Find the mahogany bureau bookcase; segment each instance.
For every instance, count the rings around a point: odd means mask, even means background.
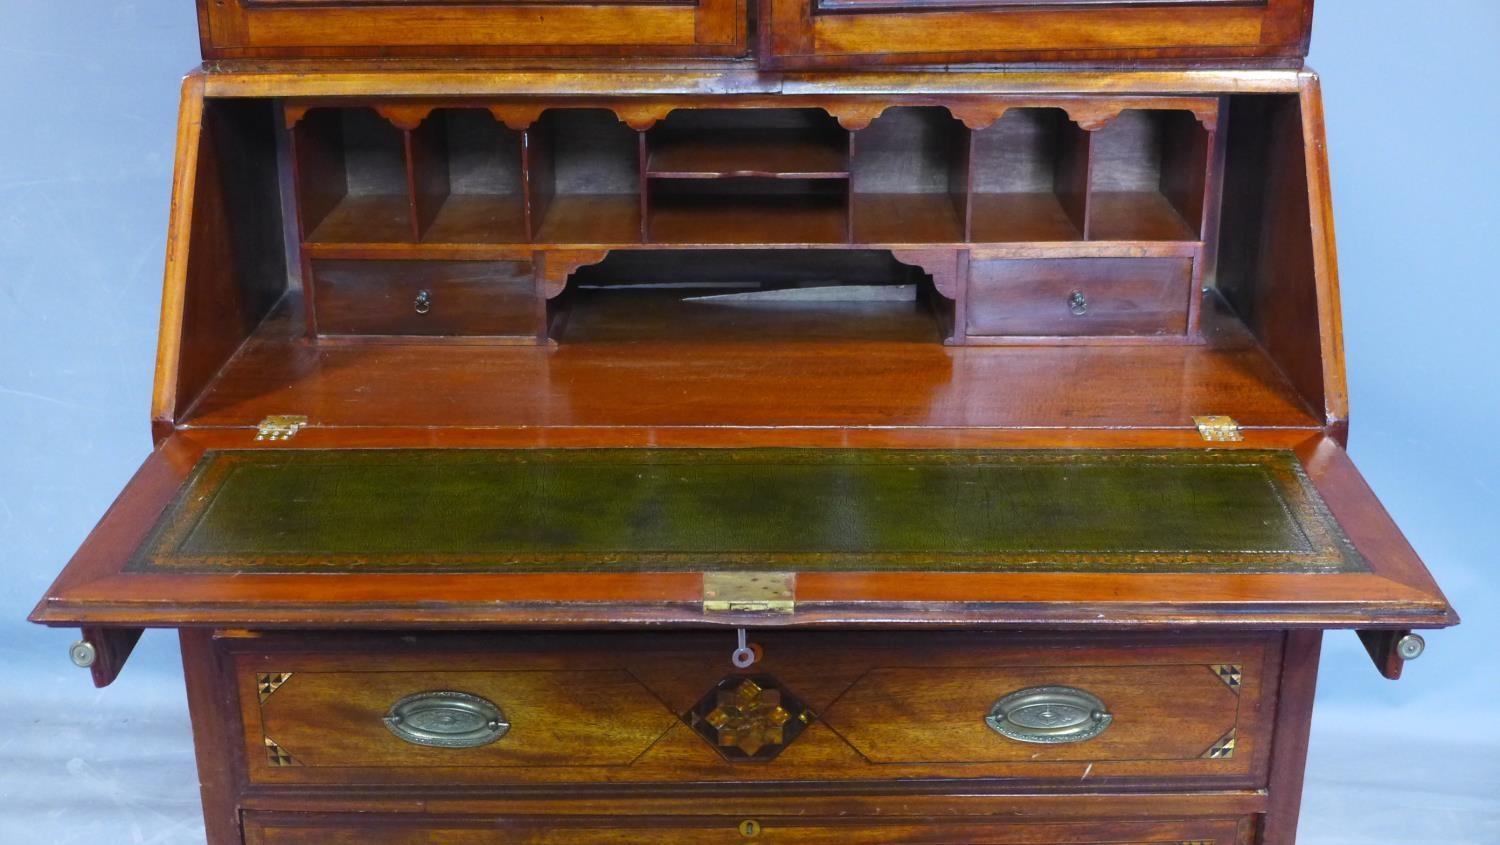
[[[205,63],[184,84],[151,428],[156,448],[34,611],[35,622],[83,629],[72,658],[107,686],[146,627],[178,629],[212,845],[478,845],[482,843],[909,843],[1238,845],[1294,842],[1322,632],[1355,629],[1388,678],[1423,649],[1417,630],[1455,625],[1458,617],[1344,452],[1349,421],[1320,85],[1305,68],[1311,0],[198,0]]]

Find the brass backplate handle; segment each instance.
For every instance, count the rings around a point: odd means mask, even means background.
[[[387,728],[400,739],[416,745],[445,748],[474,748],[489,744],[504,736],[511,727],[503,712],[492,702],[479,696],[457,691],[429,691],[408,696],[394,703],[383,720]]]
[[[1000,698],[986,718],[986,723],[999,734],[1016,741],[1038,744],[1062,744],[1082,742],[1097,737],[1109,727],[1113,719],[1102,700],[1087,691],[1066,686],[1046,686],[1023,689]]]

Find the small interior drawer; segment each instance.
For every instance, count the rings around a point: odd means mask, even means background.
[[[536,785],[650,783],[816,783],[998,778],[1043,788],[1088,778],[1093,785],[1191,782],[1208,788],[1263,786],[1280,637],[1261,635],[1216,639],[1047,637],[1018,634],[766,634],[754,638],[764,659],[746,671],[730,663],[733,636],[682,633],[669,635],[556,635],[544,640],[519,635],[343,637],[302,644],[276,637],[245,642],[235,658],[251,781],[263,784]]]
[[[311,262],[317,332],[324,336],[357,335],[367,336],[460,337],[535,337],[540,320],[530,260],[473,261],[315,260]]]
[[[1116,845],[1125,841],[1135,845],[1236,845],[1246,821],[1240,819],[1097,821],[998,823],[983,819],[862,818],[855,816],[824,818],[795,815],[745,818],[734,816],[632,817],[430,817],[388,814],[343,815],[251,812],[245,818],[245,845],[488,845],[492,843],[594,845],[650,842],[659,845],[711,845],[715,843],[797,843],[801,845],[871,845],[875,843],[1005,845]]]
[[[966,333],[972,338],[1053,339],[1119,338],[1182,340],[1189,335],[1194,287],[1194,258],[1181,256],[1151,257],[988,258],[977,253],[971,261],[966,304]]]

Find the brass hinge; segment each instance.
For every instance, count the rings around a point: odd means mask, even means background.
[[[270,441],[289,440],[308,424],[308,417],[300,415],[272,415],[263,419],[257,426],[256,441]]]
[[[703,613],[761,613],[790,614],[795,611],[795,573],[708,572],[703,574]]]
[[[1239,442],[1245,440],[1240,426],[1233,418],[1226,416],[1194,416],[1194,421],[1203,439],[1209,442]]]

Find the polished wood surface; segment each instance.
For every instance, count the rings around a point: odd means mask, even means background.
[[[744,344],[726,344],[689,330],[682,338],[638,338],[625,362],[612,344],[571,343],[565,329],[556,348],[448,349],[418,344],[374,348],[301,342],[303,322],[296,308],[288,308],[263,326],[184,419],[197,428],[252,425],[268,415],[295,410],[321,426],[598,427],[657,428],[695,426],[729,427],[964,428],[1145,428],[1189,430],[1196,414],[1229,414],[1249,428],[1317,426],[1318,419],[1239,324],[1211,300],[1204,317],[1205,344],[1170,347],[1018,347],[1013,349],[945,348],[931,334],[908,342],[796,339],[771,326],[749,355]],[[416,384],[444,393],[443,404],[417,399]],[[1006,384],[1003,395],[981,388]]]
[[[1198,241],[1218,204],[1211,155],[1220,105],[1204,97],[1120,97],[931,99],[927,97],[707,97],[580,101],[296,101],[284,110],[297,142],[297,174],[305,248],[368,246],[389,252],[414,242],[433,245],[730,244],[889,244],[1089,240]],[[574,208],[566,223],[548,223],[555,203],[616,197],[601,221],[591,225],[589,206]],[[455,165],[484,161],[482,191],[454,184]],[[633,196],[646,225],[628,208]],[[518,129],[523,153],[512,155]],[[910,208],[886,197],[906,197]]]
[[[1240,840],[1241,823],[1237,820],[1138,822],[1057,822],[1007,823],[979,820],[934,820],[891,818],[857,822],[842,818],[770,817],[746,819],[718,816],[674,818],[517,819],[460,817],[425,819],[419,816],[384,815],[372,818],[255,813],[247,820],[246,845],[422,845],[436,841],[454,845],[481,845],[495,841],[497,832],[507,842],[543,845],[562,843],[585,845],[617,845],[647,841],[669,845],[699,845],[703,843],[741,843],[752,837],[757,842],[811,845],[873,845],[877,843],[905,843],[909,845],[942,845],[955,842],[991,845],[1118,845],[1127,837],[1129,845],[1182,845],[1236,845]]]
[[[1306,55],[1312,18],[1312,0],[1274,0],[1250,5],[1211,0],[1191,4],[1119,2],[1078,3],[940,0],[760,0],[760,55],[762,62],[779,67],[842,67],[890,64],[929,64],[953,62],[1110,63],[1153,62],[1210,59],[1296,64]]]
[[[588,3],[550,0],[538,8],[511,0],[422,3],[394,0],[336,0],[312,4],[296,0],[200,0],[199,5],[201,51],[206,59],[402,56],[733,56],[745,53],[747,12],[743,0],[705,0],[689,5],[650,0],[610,0]]]
[[[1102,258],[971,260],[971,278],[967,296],[967,332],[969,336],[1070,337],[1102,337],[1187,338],[1194,271],[1192,258],[1118,259]]]
[[[513,261],[352,261],[316,260],[309,263],[319,292],[315,323],[321,336],[357,336],[386,335],[416,337],[534,337],[539,330],[531,255],[522,253]]]
[[[95,682],[113,681],[142,627],[179,627],[210,844],[569,842],[933,842],[1286,845],[1294,842],[1323,629],[1355,626],[1372,643],[1458,617],[1344,450],[1349,418],[1327,156],[1319,81],[1305,68],[1312,1],[758,0],[754,16],[744,1],[199,0],[205,66],[184,83],[151,430],[158,445],[35,609],[33,621],[80,627],[99,650]],[[878,571],[807,568],[793,575],[789,613],[709,606],[713,572],[587,572],[167,571],[128,563],[208,451],[457,450],[605,448],[1111,450],[1289,450],[1368,569],[1333,571]],[[1000,737],[982,718],[1005,692],[1060,683],[1098,693],[1115,720],[1102,735],[1078,744],[1031,746]],[[448,688],[494,698],[512,726],[495,744],[465,750],[414,746],[381,721],[401,696]],[[698,702],[760,676],[803,719],[779,756],[745,762],[704,738]],[[309,418],[291,441],[256,440],[257,423],[279,413]],[[1207,444],[1194,417],[1233,416],[1244,441]],[[729,665],[732,628],[747,627],[759,662],[745,673]],[[256,511],[328,520],[331,508],[301,513],[293,489]],[[1090,507],[1071,480],[1055,505]],[[909,517],[945,519],[935,501]]]
[[[594,784],[727,782],[860,783],[939,778],[1004,778],[1018,784],[1065,784],[1083,777],[1094,786],[1189,784],[1198,789],[1262,786],[1264,782],[1281,650],[1278,636],[1173,639],[933,634],[898,638],[872,634],[756,634],[763,659],[744,676],[770,675],[813,712],[812,723],[770,762],[728,760],[688,726],[683,717],[722,678],[736,674],[727,657],[734,639],[724,634],[659,636],[433,636],[299,640],[278,636],[232,643],[249,776],[256,783],[482,784],[489,788],[548,783]],[[1099,736],[1084,743],[1039,746],[1002,737],[983,721],[998,700],[1009,693],[1041,686],[1072,686],[1099,696],[1116,721]],[[432,748],[397,738],[381,720],[406,695],[456,689],[497,704],[511,725],[505,736],[478,748]],[[272,694],[257,693],[260,674],[288,675]],[[1232,731],[1238,744],[1227,757],[1204,756]],[[264,750],[270,737],[295,763],[275,765]],[[1228,686],[1215,667],[1236,666],[1239,686]]]

